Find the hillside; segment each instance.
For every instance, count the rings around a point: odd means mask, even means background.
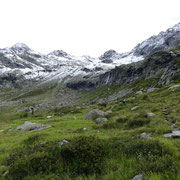
[[[128,84],[129,87],[134,87],[134,89],[129,95],[114,101],[108,102],[106,108],[101,102],[100,104],[71,106],[62,108],[56,108],[48,111],[32,113],[9,113],[10,109],[0,113],[0,121],[1,125],[0,138],[0,174],[1,179],[97,179],[131,179],[138,174],[142,174],[145,179],[180,179],[180,142],[179,135],[170,138],[164,137],[165,134],[170,133],[174,130],[180,129],[180,87],[176,82],[156,89],[152,92],[147,92],[143,91],[147,84],[146,80],[142,80],[135,84],[133,83]],[[107,97],[107,92],[112,93],[118,91],[118,87],[106,85],[90,92],[84,94],[87,100],[100,94]],[[96,119],[88,120],[83,120],[87,113],[94,109],[98,109],[108,113],[100,116],[109,119],[106,123],[96,124]],[[33,130],[32,127],[24,131],[14,129],[26,121],[43,124],[52,128],[41,130]],[[127,103],[122,103],[125,97]],[[144,88],[139,91],[139,87]]]
[[[127,180],[131,179],[164,180],[180,180],[180,45],[179,37],[180,23],[171,28],[138,44],[131,52],[120,54],[113,50],[108,51],[98,58],[92,58],[88,56],[75,57],[61,50],[57,50],[45,55],[34,51],[24,44],[17,44],[8,48],[0,49],[0,180],[71,180]]]

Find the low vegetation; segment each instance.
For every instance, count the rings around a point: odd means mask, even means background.
[[[100,179],[107,180],[111,179],[116,180],[128,180],[139,174],[143,175],[144,179],[157,180],[176,180],[180,179],[180,139],[166,138],[162,135],[172,132],[173,129],[180,129],[180,87],[168,89],[178,81],[178,77],[174,78],[174,83],[160,87],[152,92],[148,93],[144,92],[148,87],[158,79],[160,74],[158,74],[147,81],[143,79],[128,84],[122,87],[112,86],[104,86],[90,92],[82,92],[82,99],[86,99],[86,104],[75,106],[59,108],[53,108],[47,111],[36,112],[32,115],[31,113],[13,113],[11,107],[0,112],[0,179],[24,180],[55,180],[63,179],[67,180],[72,179],[80,180],[84,179],[91,180]],[[108,102],[106,106],[101,103],[90,104],[91,100],[98,97],[101,93],[101,98],[106,98],[124,88],[130,88],[134,87],[131,93],[122,98],[118,98],[114,101]],[[112,113],[106,116],[108,122],[101,124],[96,124],[94,120],[84,120],[85,115],[93,109],[100,109],[104,111],[112,111]],[[26,121],[53,126],[51,128],[39,131],[23,131],[15,130],[16,127],[24,123]],[[141,138],[142,133],[149,134],[148,138]],[[138,90],[142,90],[142,94],[137,94]],[[153,113],[153,116],[147,116],[147,113]],[[125,104],[122,99],[126,99]],[[50,114],[51,118],[47,118]],[[66,143],[62,143],[64,139]]]

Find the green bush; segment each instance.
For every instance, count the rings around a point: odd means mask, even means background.
[[[141,127],[149,123],[150,121],[150,119],[143,118],[137,117],[139,118],[132,119],[132,118],[128,120],[126,126],[128,129],[131,128]]]
[[[176,173],[178,171],[178,167],[176,159],[173,155],[173,152],[165,145],[156,140],[143,140],[140,139],[136,140],[132,140],[127,143],[126,146],[123,147],[123,151],[126,155],[127,157],[136,156],[136,158],[138,162],[138,167],[139,171],[144,172],[148,172],[163,173],[169,171]]]
[[[173,157],[169,155],[167,155],[161,156],[163,157],[149,155],[148,159],[146,158],[140,158],[138,162],[138,167],[140,171],[145,172],[163,173],[167,173],[167,171],[170,171],[172,173],[177,173],[178,171],[178,166],[176,162],[176,159]]]
[[[74,138],[71,142],[62,146],[55,142],[47,143],[41,143],[37,145],[34,145],[35,142],[38,142],[40,137],[37,135],[33,135],[35,136],[30,137],[24,141],[25,145],[21,148],[14,150],[14,152],[7,160],[7,166],[9,166],[9,172],[7,178],[15,180],[23,179],[34,176],[41,177],[42,175],[47,176],[51,176],[49,175],[55,174],[60,177],[63,177],[67,175],[70,177],[81,175],[98,174],[102,173],[105,168],[105,162],[107,154],[107,150],[106,150],[104,141],[101,140],[93,136],[85,137],[87,136],[82,136]]]
[[[24,112],[20,114],[20,118],[24,118],[28,117],[28,113],[26,112]]]
[[[24,144],[28,146],[29,145],[34,145],[38,143],[39,143],[39,142],[42,137],[42,135],[37,135],[39,134],[35,135],[37,134],[30,136],[22,142],[24,143]]]
[[[124,123],[128,121],[128,118],[123,118],[121,117],[117,119],[116,122],[119,123]]]
[[[81,136],[76,138],[70,143],[66,144],[63,146],[61,151],[64,163],[65,168],[67,169],[74,174],[85,174],[85,175],[97,173],[97,174],[102,173],[105,167],[106,149],[105,150],[103,141],[93,136],[85,137],[87,136]]]
[[[142,100],[146,100],[150,98],[149,97],[146,93],[144,96],[143,94]]]
[[[168,155],[172,155],[172,153],[168,147],[167,147],[163,144],[156,140],[146,140],[138,139],[136,140],[132,140],[127,143],[124,150],[126,153],[126,154],[131,156],[132,155],[136,154],[138,156],[149,157],[149,155],[158,156],[163,157],[161,156]]]
[[[34,176],[39,174],[43,174],[56,173],[60,171],[62,171],[62,164],[60,146],[56,144],[48,143],[44,144],[40,144],[35,146],[30,146],[21,148],[16,150],[15,153],[10,156],[7,161],[7,165],[10,166],[8,176],[9,179],[13,179],[17,180],[22,179],[27,176]]]
[[[120,124],[119,124],[115,122],[107,122],[102,125],[103,129],[115,129],[120,127]]]

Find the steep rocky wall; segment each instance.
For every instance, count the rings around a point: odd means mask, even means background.
[[[112,70],[100,76],[99,82],[98,85],[99,86],[106,84],[113,84],[113,83],[121,85],[132,82],[141,78],[149,78],[158,73],[162,72],[161,76],[159,80],[158,84],[167,84],[171,82],[174,75],[180,73],[180,60],[177,59],[180,57],[180,51],[178,50],[177,50],[173,52],[171,51],[159,51],[154,53],[149,56],[143,61],[137,63],[133,63],[128,65],[123,65]]]

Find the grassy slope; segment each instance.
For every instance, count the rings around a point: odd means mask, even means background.
[[[133,92],[125,98],[135,97],[135,99],[125,104],[121,104],[121,99],[113,102],[110,102],[106,108],[100,105],[91,105],[81,106],[80,110],[75,107],[69,107],[62,109],[50,110],[49,112],[41,113],[36,113],[34,116],[22,117],[27,115],[22,113],[14,114],[10,114],[8,110],[0,113],[0,130],[5,130],[0,135],[0,177],[6,169],[3,165],[4,165],[7,157],[11,154],[14,149],[22,146],[24,141],[33,135],[39,135],[40,139],[39,142],[59,141],[65,139],[70,140],[77,136],[84,135],[88,136],[93,135],[111,142],[113,138],[122,141],[127,141],[134,137],[138,137],[140,133],[146,132],[151,134],[153,140],[157,140],[163,143],[170,148],[174,155],[174,162],[176,159],[178,163],[177,167],[180,167],[180,139],[167,139],[162,136],[165,133],[171,132],[170,124],[177,121],[175,128],[180,129],[180,87],[170,91],[168,88],[174,84],[172,84],[150,93],[141,95],[135,95],[135,92],[141,88],[145,88],[148,87],[147,81],[142,80],[125,86],[126,87],[135,87]],[[106,172],[97,177],[92,175],[89,178],[81,176],[76,177],[76,179],[130,179],[137,174],[143,173],[147,179],[180,179],[180,171],[175,176],[173,173],[169,175],[163,172],[159,173],[139,170],[137,166],[138,162],[135,155],[129,158],[125,155],[121,156],[115,153],[112,157],[108,159]],[[95,108],[109,111],[114,104],[114,106],[112,115],[108,117],[108,123],[101,125],[96,125],[94,121],[87,121],[83,120],[84,117],[90,110]],[[46,130],[29,132],[13,131],[8,131],[8,130],[16,127],[26,121],[36,122],[50,125],[53,127]],[[105,97],[125,87],[112,86],[110,87],[105,86],[90,92],[84,92],[83,100],[86,97],[86,102],[100,96]],[[145,118],[144,114],[151,112],[156,113],[156,116],[151,118]],[[138,110],[130,111],[133,106],[139,106]],[[52,115],[55,114],[54,118],[48,119],[45,117],[48,115]],[[165,115],[169,117],[169,123],[165,119]],[[78,120],[72,120],[75,115]],[[62,117],[61,113],[66,113]],[[86,131],[81,130],[85,127]],[[51,176],[50,179],[54,179]]]

